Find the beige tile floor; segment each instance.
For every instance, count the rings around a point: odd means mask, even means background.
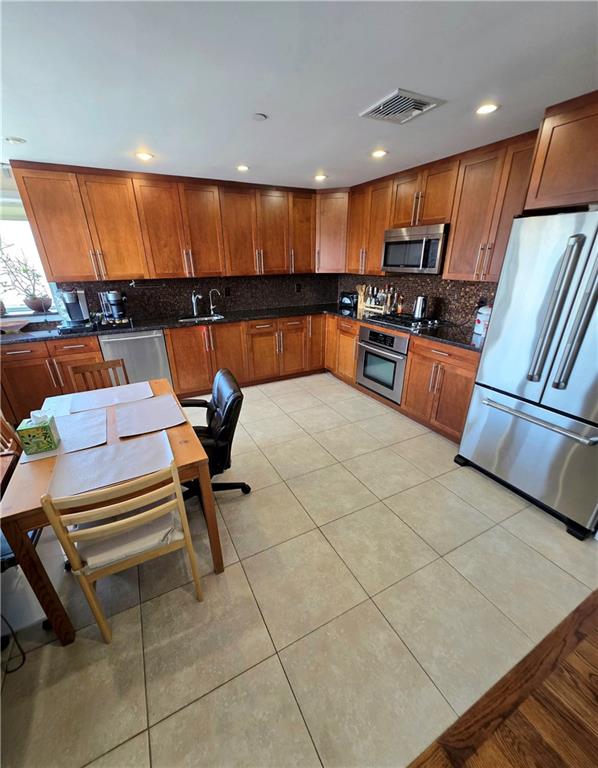
[[[99,592],[113,625],[113,644],[103,644],[73,577],[63,570],[60,550],[50,531],[45,531],[38,550],[78,630],[76,643],[63,649],[41,627],[40,609],[17,568],[3,575],[2,611],[17,628],[28,657],[22,669],[2,677],[2,759],[5,767],[115,768],[261,766],[405,766],[598,585],[598,541],[574,542],[561,524],[480,474],[452,463],[457,446],[326,374],[313,376],[248,388],[227,479],[244,479],[254,487],[250,496],[220,491],[216,496],[226,572],[213,575],[205,524],[196,503],[188,503],[193,537],[203,576],[205,601],[193,600],[188,565],[180,552],[101,582]],[[3,656],[3,666],[18,661],[14,644]],[[201,419],[204,412],[194,409],[189,418]]]

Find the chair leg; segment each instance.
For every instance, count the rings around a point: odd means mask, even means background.
[[[212,491],[233,490],[241,490],[244,494],[248,494],[251,492],[251,488],[248,484],[241,482],[212,482]]]
[[[95,585],[90,583],[84,576],[77,576],[78,581],[95,618],[103,638],[106,643],[110,643],[112,639],[112,632],[96,594]]]
[[[199,602],[203,601],[203,595],[197,559],[197,557],[190,540],[186,536],[185,547],[190,564],[196,597]]]

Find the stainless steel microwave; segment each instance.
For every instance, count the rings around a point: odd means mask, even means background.
[[[417,226],[386,230],[385,235],[381,269],[386,272],[435,274],[439,274],[442,269],[442,261],[445,243],[448,232],[448,223],[439,225]]]

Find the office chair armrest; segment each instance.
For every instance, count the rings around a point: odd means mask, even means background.
[[[208,408],[210,402],[206,400],[198,399],[183,399],[179,400],[179,404],[183,407],[197,407]]]

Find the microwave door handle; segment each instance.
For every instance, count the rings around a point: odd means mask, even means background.
[[[527,377],[529,381],[536,382],[540,381],[550,346],[552,342],[564,305],[585,239],[585,235],[572,235],[568,241],[559,272],[542,325],[541,331],[533,355]]]
[[[556,389],[563,390],[567,387],[569,379],[592,318],[595,307],[598,302],[598,259],[597,257],[588,282],[588,286],[583,296],[582,301],[577,313],[572,330],[566,343],[562,358],[551,386]]]
[[[390,358],[394,360],[404,360],[406,355],[394,354],[390,353],[376,347],[372,346],[360,341],[358,344],[361,347],[373,353]]]
[[[425,256],[425,250],[427,241],[427,237],[425,236],[424,235],[422,242],[422,247],[421,251],[419,269],[422,270]]]

